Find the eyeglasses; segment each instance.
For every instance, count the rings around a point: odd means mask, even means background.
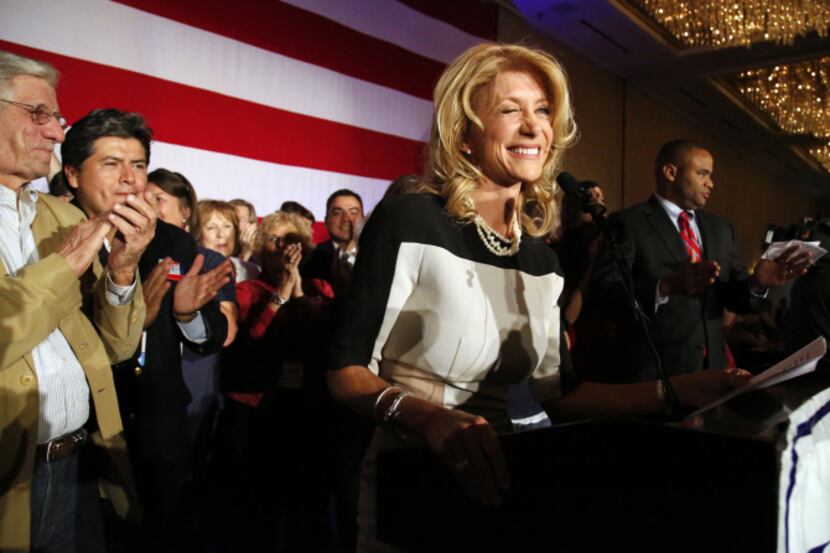
[[[299,243],[302,241],[300,236],[294,233],[289,233],[283,236],[273,235],[268,235],[265,239],[267,243],[274,245],[284,246]]]
[[[61,128],[65,130],[67,127],[67,121],[58,111],[50,112],[46,106],[42,105],[35,106],[28,104],[2,99],[0,101],[16,106],[30,113],[34,122],[39,125],[47,125],[54,116]]]

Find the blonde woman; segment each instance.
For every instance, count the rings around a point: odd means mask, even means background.
[[[561,65],[548,53],[520,46],[487,44],[473,47],[450,64],[436,86],[434,123],[430,144],[429,193],[394,196],[381,202],[365,226],[351,289],[334,342],[334,365],[327,378],[334,397],[381,423],[364,465],[361,493],[359,551],[389,551],[374,535],[374,454],[382,448],[398,447],[394,433],[408,433],[411,443],[424,442],[456,474],[472,497],[488,505],[498,504],[511,482],[496,432],[510,430],[506,397],[508,385],[528,379],[535,399],[542,403],[552,420],[571,417],[658,412],[664,407],[654,382],[615,386],[579,382],[571,369],[564,343],[557,303],[564,283],[556,256],[541,238],[557,223],[554,175],[564,152],[576,136],[567,81]],[[674,378],[678,398],[685,404],[696,404],[728,389],[735,378],[721,372]]]
[[[234,465],[223,472],[250,478],[246,483],[235,487],[248,494],[243,502],[229,505],[232,510],[227,519],[244,528],[253,550],[264,550],[278,532],[286,551],[324,550],[328,505],[333,435],[328,394],[325,389],[324,368],[329,332],[328,309],[333,293],[326,281],[300,277],[299,265],[311,250],[311,227],[307,220],[295,213],[277,212],[265,217],[259,226],[253,242],[253,253],[263,266],[259,277],[237,284],[240,330],[236,343],[223,359],[223,388],[228,394],[222,427],[231,430],[226,443],[234,443],[239,454]],[[274,455],[275,444],[279,444],[278,455]]]

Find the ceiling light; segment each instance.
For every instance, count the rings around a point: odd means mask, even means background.
[[[830,3],[826,0],[630,0],[678,40],[684,47],[699,47],[722,48],[737,46],[747,46],[759,42],[774,42],[791,46],[797,37],[816,31],[821,37],[827,37],[830,26]]]

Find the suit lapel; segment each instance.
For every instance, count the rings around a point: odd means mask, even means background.
[[[663,243],[667,250],[674,259],[679,262],[685,261],[687,257],[686,252],[678,231],[655,196],[652,196],[647,203],[645,213],[649,222],[654,229],[655,233]]]
[[[701,235],[702,247],[703,248],[702,253],[704,259],[713,257],[715,244],[712,242],[716,234],[713,220],[704,212],[697,210],[696,209],[695,214],[696,221]]]

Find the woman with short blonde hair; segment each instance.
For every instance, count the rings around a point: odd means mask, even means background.
[[[268,240],[274,229],[281,226],[290,226],[296,229],[296,234],[302,247],[302,257],[307,258],[313,248],[311,224],[307,219],[296,213],[282,211],[278,211],[264,217],[258,227],[254,240],[253,250],[255,256],[259,259]]]
[[[294,213],[276,212],[265,217],[259,225],[254,244],[262,269],[260,276],[237,284],[240,331],[232,352],[227,356],[222,379],[227,396],[225,415],[235,434],[250,438],[244,467],[263,467],[256,475],[257,484],[266,490],[279,490],[278,495],[253,493],[252,507],[262,520],[275,520],[274,526],[252,524],[250,532],[258,537],[251,543],[272,543],[276,527],[285,551],[319,550],[318,544],[325,536],[330,493],[321,462],[331,454],[328,396],[325,392],[325,345],[328,337],[329,306],[333,295],[330,285],[321,280],[300,276],[299,265],[311,248],[311,228],[304,218]],[[288,454],[273,457],[275,442]]]

